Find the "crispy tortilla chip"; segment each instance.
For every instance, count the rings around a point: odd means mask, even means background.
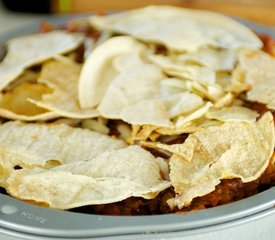
[[[161,101],[157,100],[145,100],[124,108],[121,112],[121,119],[128,123],[135,125],[149,125],[163,127],[171,127],[172,125],[169,115],[164,105]]]
[[[150,199],[154,198],[159,192],[169,187],[170,183],[162,178],[162,167],[158,160],[153,157],[150,153],[137,146],[131,146],[124,149],[105,152],[89,161],[82,161],[63,165],[49,170],[39,169],[15,171],[8,180],[8,186],[7,191],[13,196],[25,200],[30,200],[47,204],[49,207],[59,209],[67,209],[94,204],[104,204],[111,203],[123,200],[132,196]]]
[[[261,51],[255,51],[253,52],[243,52],[240,57],[240,68],[244,71],[245,77],[245,83],[250,85],[251,89],[247,93],[247,100],[254,101],[266,104],[269,109],[275,110],[275,59],[271,56]]]
[[[180,157],[174,154],[170,161],[170,176],[171,182],[177,194],[176,198],[170,201],[170,205],[180,208],[189,205],[193,198],[205,195],[213,191],[215,186],[219,184],[221,179],[239,178],[244,182],[249,182],[258,178],[265,170],[274,151],[275,137],[274,123],[272,114],[268,112],[257,122],[229,122],[217,127],[210,127],[206,129],[190,135],[183,144],[184,153],[187,152],[186,157]]]
[[[39,107],[33,104],[26,100],[29,98],[40,100],[43,94],[50,93],[52,90],[45,85],[36,83],[24,82],[16,87],[5,93],[0,93],[0,116],[11,119],[27,121],[42,120],[47,120],[58,117],[59,115],[55,113],[47,111],[46,109]]]
[[[70,118],[81,119],[89,118],[98,117],[99,115],[98,111],[94,109],[88,109],[82,110],[79,105],[78,98],[78,93],[77,89],[79,77],[81,69],[81,65],[73,62],[66,62],[51,61],[43,65],[40,78],[39,77],[38,82],[45,84],[53,90],[53,93],[43,94],[42,99],[37,100],[30,97],[29,100],[33,103],[40,107],[42,107],[62,116]]]
[[[186,91],[179,94],[171,95],[170,97],[164,98],[162,102],[163,102],[165,106],[169,111],[169,117],[172,118],[183,114],[187,114],[194,111],[203,106],[203,101],[201,97],[194,93],[191,93],[187,91]]]
[[[188,124],[184,125],[181,127],[175,127],[165,128],[161,127],[156,129],[155,132],[161,135],[166,135],[170,136],[173,135],[177,135],[185,133],[193,133],[207,128],[211,126],[218,126],[222,124],[222,122],[221,121],[206,119],[205,117],[201,117],[203,118],[193,120]]]
[[[148,55],[149,59],[155,64],[159,66],[163,71],[169,75],[176,77],[197,81],[201,82],[203,84],[207,84],[206,85],[215,83],[215,73],[214,71],[210,69],[205,67],[192,64],[187,64],[174,61],[169,57],[168,56],[156,55]]]
[[[120,119],[123,109],[130,106],[138,103],[143,100],[151,99],[157,96],[159,89],[159,84],[161,80],[165,77],[161,71],[158,67],[151,64],[145,64],[133,67],[125,71],[120,74],[112,81],[105,94],[98,108],[101,115],[107,118],[115,118]]]
[[[90,20],[92,25],[100,29],[131,35],[147,42],[160,43],[173,50],[182,51],[189,51],[193,52],[204,46],[210,46],[220,48],[234,49],[243,48],[262,48],[262,43],[254,33],[245,26],[223,15],[216,13],[206,11],[185,9],[168,6],[150,6],[145,8],[104,16],[92,16]]]
[[[6,171],[8,176],[13,171],[13,167],[18,165],[22,167],[31,168],[35,166],[39,166],[44,167],[48,161],[53,160],[61,164],[82,160],[87,160],[93,158],[104,151],[123,148],[127,145],[123,141],[112,139],[111,137],[85,129],[73,128],[66,125],[25,124],[16,122],[7,122],[7,123],[0,125],[0,166]]]
[[[176,128],[180,128],[189,124],[194,120],[198,119],[204,116],[207,112],[211,106],[213,106],[214,105],[210,102],[206,102],[205,104],[195,111],[187,115],[183,116],[179,116],[177,119],[175,124]]]
[[[57,54],[62,54],[70,51],[74,49],[80,45],[83,41],[83,37],[81,34],[64,32],[62,31],[53,31],[46,33],[40,34],[36,34],[25,36],[15,38],[8,41],[7,46],[8,50],[7,54],[4,59],[0,64],[0,70],[1,74],[0,81],[0,90],[2,90],[17,77],[23,72],[26,68],[42,62],[52,57]]]
[[[125,71],[133,67],[143,65],[145,61],[142,59],[141,52],[133,52],[126,54],[117,56],[113,61],[113,67],[120,73]]]
[[[204,85],[196,81],[192,81],[189,87],[189,89],[190,91],[195,93],[199,95],[203,98],[205,98],[215,103],[217,102],[225,96],[225,93],[223,89],[218,84],[210,85]]]
[[[145,51],[145,45],[141,43],[135,39],[129,36],[121,36],[119,37],[114,37],[106,41],[96,48],[90,55],[85,62],[80,75],[78,90],[80,104],[82,108],[93,108],[99,104],[107,89],[109,84],[118,73],[116,69],[114,68],[112,63],[115,58],[124,54],[137,52],[139,53]]]
[[[216,108],[208,109],[210,110],[206,113],[206,117],[210,119],[214,119],[225,122],[230,121],[234,121],[251,122],[255,122],[257,118],[259,115],[258,113],[250,109],[240,106],[230,106],[232,107],[227,107],[220,109],[214,109]]]
[[[180,93],[184,92],[182,91],[190,90],[191,88],[191,84],[189,80],[185,80],[174,78],[164,78],[160,83],[160,95],[161,97],[165,97]]]
[[[237,61],[237,57],[238,51],[232,50],[219,49],[209,48],[202,48],[197,51],[193,53],[187,53],[179,54],[177,57],[178,61],[184,63],[196,63],[207,67],[215,71],[229,71],[233,70]]]
[[[222,97],[216,101],[214,105],[216,109],[217,108],[221,108],[229,106],[234,102],[235,98],[235,96],[231,93],[229,92],[227,93]]]
[[[134,141],[144,141],[148,139],[154,130],[155,130],[159,127],[148,125],[143,125],[136,134],[133,134],[134,128],[132,131],[131,140]]]

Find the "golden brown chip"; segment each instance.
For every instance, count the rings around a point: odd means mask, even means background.
[[[0,94],[0,116],[7,118],[18,120],[30,121],[39,120],[45,120],[54,118],[59,116],[57,113],[50,112],[43,108],[41,108],[30,102],[26,99],[31,98],[36,100],[40,100],[43,94],[51,93],[49,92],[53,91],[50,88],[43,84],[27,82],[23,82],[21,85],[15,86],[15,88],[5,93]]]
[[[205,195],[213,191],[218,183],[219,184],[221,179],[239,178],[244,182],[249,182],[258,178],[265,170],[274,151],[275,137],[274,123],[272,114],[268,112],[257,122],[228,122],[220,126],[212,127],[202,130],[190,135],[183,144],[185,158],[174,154],[170,160],[170,176],[171,182],[177,194],[176,198],[168,202],[172,207],[176,206],[180,208],[189,205],[193,198]]]
[[[12,39],[7,42],[7,54],[3,60],[0,64],[0,70],[1,74],[0,79],[0,90],[2,90],[25,70],[26,68],[42,62],[51,58],[57,54],[62,54],[70,51],[74,49],[80,45],[83,40],[83,35],[76,33],[71,33],[60,31],[52,31],[50,32],[41,34],[41,33],[31,35],[23,36]]]
[[[144,125],[140,127],[139,131],[135,134],[133,136],[133,133],[134,129],[132,132],[131,141],[129,142],[136,141],[143,141],[148,139],[154,130],[155,130],[159,127],[147,125]]]
[[[49,110],[61,116],[78,119],[98,117],[99,115],[98,111],[94,109],[81,109],[78,100],[78,92],[77,88],[81,69],[81,65],[73,62],[66,62],[50,61],[50,62],[43,64],[40,78],[38,80],[39,83],[45,84],[53,90],[51,93],[43,94],[41,100],[34,99],[30,97],[30,101],[38,106]]]

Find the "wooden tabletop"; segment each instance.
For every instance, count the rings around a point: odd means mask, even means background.
[[[111,1],[103,0],[68,0],[66,1],[58,1],[61,2],[67,2],[67,4],[63,10],[77,13],[84,12],[104,11],[117,10],[122,10],[129,9],[151,5],[171,5],[190,8],[205,9],[242,17],[262,24],[271,25],[275,26],[275,0],[136,0],[138,1],[130,0],[115,0]]]

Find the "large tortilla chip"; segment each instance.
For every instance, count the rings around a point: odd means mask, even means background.
[[[104,151],[115,149],[123,148],[127,145],[123,141],[112,139],[111,137],[85,129],[73,128],[66,125],[25,124],[16,122],[7,122],[7,123],[0,125],[0,166],[6,171],[8,176],[14,169],[12,168],[18,165],[22,167],[31,168],[35,166],[45,167],[49,161],[53,160],[60,164],[62,164],[82,160],[88,160],[93,158]]]
[[[94,204],[103,204],[115,202],[123,200],[132,196],[150,199],[155,197],[161,191],[169,187],[170,185],[169,181],[163,179],[162,174],[162,168],[161,164],[165,164],[163,159],[156,159],[148,152],[137,146],[131,146],[124,149],[105,152],[89,161],[82,161],[68,164],[47,170],[42,169],[24,170],[20,170],[13,173],[8,180],[8,186],[7,190],[11,195],[20,199],[33,201],[46,204],[50,207],[60,209],[66,209]]]
[[[87,118],[91,118],[99,116],[99,112],[93,109],[82,110],[79,105],[78,98],[78,93],[77,89],[79,77],[81,69],[81,65],[73,62],[67,62],[69,63],[54,61],[50,61],[52,62],[45,63],[42,67],[41,75],[37,82],[45,84],[53,90],[53,93],[43,94],[41,100],[34,99],[30,96],[30,101],[40,107],[42,107],[62,116],[70,118],[80,119]]]
[[[57,54],[62,54],[70,51],[74,49],[80,45],[83,40],[83,35],[75,33],[70,33],[59,31],[53,31],[46,33],[40,34],[36,34],[25,36],[19,37],[12,39],[7,42],[7,54],[4,59],[0,64],[0,70],[1,74],[0,79],[0,90],[2,90],[25,70],[26,68],[42,62],[52,57]]]
[[[116,69],[113,66],[112,61],[117,57],[129,53],[137,52],[139,53],[145,51],[145,45],[141,43],[133,38],[128,36],[123,36],[121,37],[115,37],[110,39],[103,43],[94,50],[87,59],[84,64],[80,76],[78,90],[79,94],[79,98],[80,104],[82,108],[91,108],[96,106],[99,104],[107,89],[109,84],[118,73]]]
[[[123,72],[116,77],[111,83],[102,99],[101,103],[99,104],[98,109],[102,116],[109,118],[121,118],[121,113],[123,110],[125,108],[138,103],[143,100],[150,99],[157,97],[159,89],[159,84],[161,80],[165,77],[161,71],[158,67],[151,64],[145,64],[133,67]]]
[[[257,122],[228,122],[220,126],[208,128],[190,135],[183,144],[184,152],[186,156],[182,158],[175,154],[170,160],[170,176],[171,182],[177,194],[176,198],[170,201],[170,205],[180,208],[189,205],[193,198],[205,195],[213,191],[215,186],[219,184],[221,179],[239,178],[244,182],[251,182],[258,178],[265,170],[274,151],[275,137],[274,123],[272,114],[268,112]]]
[[[55,113],[47,111],[46,109],[39,107],[31,103],[26,99],[30,98],[40,100],[43,94],[50,93],[51,89],[46,86],[42,84],[28,82],[24,82],[19,85],[5,93],[0,93],[0,116],[11,119],[27,121],[42,120],[47,120],[58,117],[59,115]]]
[[[182,51],[189,51],[193,52],[204,46],[210,46],[220,48],[236,49],[239,48],[260,48],[263,44],[254,33],[245,26],[221,14],[205,11],[185,9],[168,6],[150,6],[145,8],[104,16],[91,16],[91,24],[100,29],[131,35],[147,42],[160,43],[173,50]]]
[[[271,56],[261,51],[256,51],[252,52],[243,52],[240,57],[240,67],[243,72],[244,70],[245,84],[250,85],[250,89],[247,93],[247,100],[254,101],[266,104],[270,109],[275,110],[275,70],[274,72],[275,66],[275,59]]]

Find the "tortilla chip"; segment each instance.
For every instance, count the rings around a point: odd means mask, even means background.
[[[122,140],[127,141],[130,139],[131,135],[131,125],[128,124],[124,122],[121,122],[117,124],[117,128],[118,134],[119,132],[118,138]]]
[[[141,146],[154,149],[160,149],[168,152],[179,156],[185,157],[187,156],[191,158],[193,156],[189,156],[190,152],[189,150],[187,151],[185,147],[181,144],[166,144],[159,142],[151,142],[141,141],[140,144]]]
[[[172,122],[170,120],[169,115],[164,105],[161,101],[157,100],[145,100],[124,108],[123,109],[121,113],[121,119],[128,123],[135,125],[149,125],[161,127],[168,127],[172,126]]]
[[[50,93],[51,89],[46,86],[42,84],[33,83],[27,82],[23,82],[22,84],[17,86],[9,91],[5,93],[0,93],[0,116],[11,119],[27,121],[42,120],[47,120],[58,117],[59,115],[55,113],[47,111],[46,109],[39,107],[33,104],[26,100],[29,98],[40,100],[43,94]]]
[[[38,80],[39,83],[45,84],[53,90],[51,93],[43,94],[41,100],[33,99],[31,96],[29,99],[30,101],[40,107],[42,107],[59,115],[70,118],[81,119],[98,117],[99,115],[98,111],[94,109],[90,109],[84,110],[81,109],[78,100],[78,93],[77,89],[79,77],[81,69],[81,65],[73,62],[66,62],[51,61],[43,64],[40,78]]]
[[[126,54],[117,56],[113,61],[113,67],[120,73],[137,66],[143,65],[145,61],[143,60],[140,52],[133,52]]]
[[[206,113],[206,117],[210,119],[214,119],[225,122],[230,121],[234,121],[251,122],[255,122],[257,118],[259,115],[258,113],[250,109],[244,107],[238,106],[230,106],[232,107],[227,107],[220,109],[214,109],[216,108],[208,109],[210,110]]]
[[[192,53],[186,53],[180,54],[176,56],[178,61],[184,63],[194,63],[202,65],[207,67],[215,71],[229,71],[233,70],[237,61],[238,51],[232,50],[221,49],[207,48],[202,48],[197,51]]]
[[[102,118],[97,118],[99,119],[85,119],[81,121],[81,126],[82,128],[86,128],[103,134],[108,135],[110,131],[110,130],[100,119]]]
[[[205,195],[213,191],[215,186],[219,184],[221,179],[239,178],[244,182],[250,182],[256,180],[265,170],[274,151],[275,137],[274,123],[272,114],[268,112],[257,122],[228,122],[220,126],[208,128],[190,135],[183,144],[184,153],[188,152],[184,158],[174,154],[170,160],[170,179],[177,195],[175,199],[171,200],[169,204],[181,208],[190,204],[193,198]]]
[[[202,98],[207,99],[215,103],[219,101],[220,99],[224,97],[226,93],[225,92],[218,84],[210,85],[204,85],[196,81],[192,81],[190,85],[190,91],[195,93],[202,97]]]
[[[97,47],[90,55],[85,62],[82,69],[79,81],[78,91],[80,104],[82,108],[93,108],[99,104],[107,89],[109,84],[118,73],[116,69],[113,66],[112,61],[118,56],[124,55],[124,54],[137,52],[139,53],[145,51],[145,45],[133,38],[128,36],[114,37],[106,41]]]
[[[105,151],[122,148],[126,147],[126,143],[122,141],[113,139],[111,137],[95,132],[86,129],[74,128],[64,125],[25,124],[17,122],[7,122],[7,123],[0,125],[0,166],[6,171],[8,176],[14,170],[13,167],[17,165],[22,167],[31,168],[35,166],[39,166],[44,167],[49,160],[54,160],[61,164],[82,160],[86,160],[91,159]]]
[[[180,93],[181,93],[186,90],[190,90],[191,88],[191,84],[189,80],[184,80],[176,78],[164,78],[166,79],[162,79],[160,83],[160,95],[161,97],[165,97]]]
[[[168,111],[170,119],[171,118],[178,117],[176,116],[187,114],[194,111],[203,106],[204,103],[202,98],[196,94],[186,91],[179,94],[176,94],[166,98],[163,98],[162,102],[163,102],[165,106]]]
[[[240,68],[244,71],[245,77],[245,83],[251,86],[251,89],[247,93],[247,100],[259,102],[267,105],[268,108],[275,110],[275,70],[274,72],[275,66],[275,59],[271,56],[261,51],[256,51],[252,52],[243,52],[240,57]]]
[[[131,35],[146,42],[152,42],[162,44],[168,48],[173,50],[194,52],[204,46],[210,46],[218,48],[234,49],[243,48],[262,48],[262,43],[254,33],[245,26],[232,19],[220,14],[212,12],[179,8],[168,6],[150,6],[141,9],[131,10],[126,12],[103,16],[92,16],[90,19],[91,24],[99,29],[101,29],[124,34]]]
[[[176,128],[180,128],[191,123],[191,121],[198,119],[204,116],[207,112],[211,106],[213,106],[214,105],[210,102],[206,102],[204,105],[197,110],[189,114],[184,116],[180,116],[176,119],[175,126]]]
[[[16,171],[9,177],[7,190],[11,195],[20,199],[46,203],[49,207],[59,209],[67,209],[94,204],[104,204],[111,203],[123,200],[132,196],[150,199],[154,198],[160,191],[170,187],[170,182],[162,179],[162,167],[157,159],[152,155],[138,146],[131,146],[124,149],[110,151],[103,153],[89,161],[81,161],[56,167],[49,170],[40,169],[26,170],[20,170]]]
[[[174,61],[169,57],[160,55],[148,55],[149,59],[155,64],[159,66],[163,71],[169,75],[176,77],[197,81],[201,82],[201,83],[206,85],[215,83],[215,73],[214,71],[210,69],[205,67],[192,64],[187,64]]]
[[[229,106],[234,102],[235,98],[235,96],[231,93],[229,92],[227,93],[222,97],[215,102],[214,107],[217,108],[221,108]]]
[[[151,64],[144,64],[142,65],[133,67],[123,72],[116,77],[111,83],[102,99],[101,103],[99,104],[98,109],[101,115],[107,118],[116,119],[120,119],[123,109],[130,106],[138,103],[143,100],[155,98],[157,96],[159,89],[159,82],[165,77],[161,71],[158,67]]]
[[[173,135],[177,135],[187,133],[193,133],[207,128],[213,126],[218,126],[222,124],[222,122],[220,121],[207,119],[204,117],[201,118],[193,120],[189,123],[180,127],[173,127],[167,128],[161,127],[156,129],[155,132],[161,135],[166,135],[170,136]]]
[[[46,33],[40,34],[36,34],[25,36],[19,37],[12,39],[7,42],[7,54],[4,59],[0,64],[0,70],[1,74],[0,81],[0,90],[2,90],[17,77],[28,67],[38,64],[48,59],[57,54],[62,54],[70,51],[74,49],[80,45],[83,41],[83,37],[81,34],[64,32],[62,31],[53,31]]]
[[[13,90],[20,85],[26,82],[32,83],[36,83],[38,78],[39,73],[35,71],[28,69],[26,70],[10,84],[6,87],[4,92],[8,92]]]
[[[148,125],[144,125],[142,126],[141,126],[139,130],[138,129],[137,133],[133,134],[133,131],[135,131],[135,129],[132,130],[131,138],[131,142],[138,141],[144,141],[148,139],[154,130],[155,130],[159,127]]]

